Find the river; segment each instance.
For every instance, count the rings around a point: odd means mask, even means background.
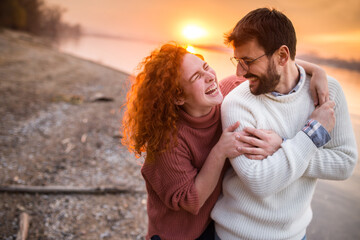
[[[307,235],[309,240],[319,239],[323,240],[328,239],[360,239],[360,165],[358,163],[352,176],[347,181],[319,181],[312,203],[314,215],[312,222],[308,229]],[[137,64],[154,49],[160,45],[158,44],[135,41],[130,41],[108,38],[102,38],[89,36],[85,36],[75,41],[67,41],[62,43],[59,47],[60,50],[83,58],[89,59],[114,68],[130,74],[134,74]],[[334,77],[338,80],[342,87],[346,97],[352,122],[358,145],[358,152],[360,149],[360,70],[357,71],[323,65],[321,65],[326,71],[330,75]],[[207,62],[217,71],[218,80],[235,73],[235,68],[231,63],[229,59],[232,55],[232,51],[226,52],[218,52],[196,49],[196,51],[204,56]]]

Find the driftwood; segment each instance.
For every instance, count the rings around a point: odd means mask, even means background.
[[[16,240],[26,240],[26,239],[28,235],[29,226],[30,218],[28,214],[24,212],[22,212],[20,216],[20,222],[19,231],[18,231]]]
[[[84,187],[62,186],[36,186],[14,185],[10,185],[6,186],[0,186],[0,192],[15,193],[19,193],[42,194],[40,193],[49,194],[105,194],[109,193],[113,194],[130,193],[144,193],[144,191],[140,190],[133,189],[129,189],[125,187]]]

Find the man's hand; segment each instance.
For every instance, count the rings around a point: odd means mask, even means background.
[[[317,121],[330,133],[332,130],[334,128],[336,119],[335,118],[334,108],[335,106],[335,102],[331,100],[329,100],[322,104],[323,105],[317,107],[310,116],[310,119],[313,119]]]

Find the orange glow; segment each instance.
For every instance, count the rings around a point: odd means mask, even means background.
[[[192,25],[187,25],[183,30],[183,34],[187,39],[191,40],[200,38],[206,36],[207,34],[206,30],[198,26]]]
[[[350,33],[336,34],[319,34],[311,36],[308,36],[307,39],[313,42],[333,42],[352,43],[359,43],[360,41],[360,31],[355,31]]]

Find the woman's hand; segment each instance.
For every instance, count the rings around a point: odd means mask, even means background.
[[[314,106],[321,105],[329,100],[329,96],[328,83],[326,73],[322,68],[317,68],[317,70],[313,71],[312,76],[310,82],[310,91],[314,102]]]
[[[329,100],[329,94],[327,77],[326,73],[322,68],[315,64],[313,64],[309,62],[298,59],[296,59],[296,63],[303,67],[307,74],[311,75],[312,76],[310,82],[310,90],[312,97],[315,106],[321,105]]]
[[[238,135],[237,139],[242,142],[242,146],[237,150],[250,159],[257,160],[261,160],[271,155],[279,149],[283,141],[281,137],[272,130],[263,130],[247,127]]]
[[[242,153],[243,152],[239,151],[242,146],[241,142],[238,139],[239,133],[233,131],[235,131],[239,126],[240,124],[241,123],[237,122],[223,130],[223,132],[218,142],[215,147],[216,147],[216,151],[218,155],[219,154],[221,159],[232,158],[236,157],[242,154]]]

